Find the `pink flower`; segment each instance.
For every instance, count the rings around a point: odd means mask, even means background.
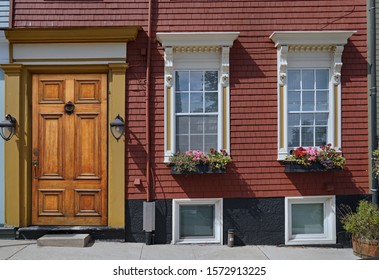
[[[308,147],[307,149],[306,147],[306,152],[310,157],[314,158],[316,157],[318,152],[317,148]]]

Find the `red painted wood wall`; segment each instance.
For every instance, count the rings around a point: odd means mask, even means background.
[[[156,198],[203,197],[270,197],[295,195],[354,194],[368,193],[368,125],[366,0],[291,0],[245,0],[231,0],[227,1],[213,0],[153,0],[152,30],[153,34],[152,53],[151,104],[152,166],[154,170],[154,191]],[[163,50],[154,39],[156,32],[193,32],[198,31],[237,31],[241,34],[231,50],[230,59],[231,88],[230,92],[231,124],[231,153],[234,163],[226,175],[173,176],[163,162],[163,101]],[[346,171],[317,174],[285,174],[283,166],[277,161],[277,106],[276,49],[268,37],[273,31],[283,31],[304,30],[356,30],[343,53],[342,86],[342,148],[347,160]],[[14,0],[13,28],[88,26],[139,26],[143,28],[136,41],[128,44],[128,59],[126,105],[128,133],[126,161],[127,199],[146,198],[145,163],[145,77],[146,57],[140,49],[146,49],[146,41],[148,1],[136,0],[63,1],[57,0]],[[141,178],[143,186],[134,186],[135,178]]]

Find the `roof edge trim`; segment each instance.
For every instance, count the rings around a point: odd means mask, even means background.
[[[291,46],[292,45],[345,45],[350,37],[358,31],[350,31],[346,30],[342,31],[336,31],[276,31],[271,34],[269,38],[274,42],[276,48],[285,45]]]
[[[137,38],[138,32],[141,28],[138,26],[127,26],[125,27],[80,27],[58,28],[20,28],[6,29],[4,30],[6,38],[8,39],[10,43],[69,43],[100,42],[124,42],[133,41]]]
[[[233,43],[238,37],[240,33],[238,32],[171,32],[169,33],[157,33],[157,40],[161,43],[163,47],[167,47],[204,46],[227,46],[232,47]]]

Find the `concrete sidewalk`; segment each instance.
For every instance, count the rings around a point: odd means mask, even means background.
[[[36,240],[0,240],[0,259],[3,260],[355,260],[359,258],[354,255],[351,249],[300,247],[255,246],[246,246],[230,248],[224,245],[152,245],[148,246],[142,243],[128,243],[113,241],[101,241],[97,240],[86,247],[81,248],[67,247],[59,247],[37,246]]]

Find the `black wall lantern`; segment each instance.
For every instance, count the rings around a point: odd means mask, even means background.
[[[125,123],[122,117],[118,114],[115,118],[110,124],[110,129],[113,136],[117,141],[124,135],[125,131]]]
[[[6,114],[5,120],[1,121],[0,122],[0,136],[6,141],[10,140],[14,134],[15,133],[16,123],[17,122],[15,118],[9,114],[7,116]]]

